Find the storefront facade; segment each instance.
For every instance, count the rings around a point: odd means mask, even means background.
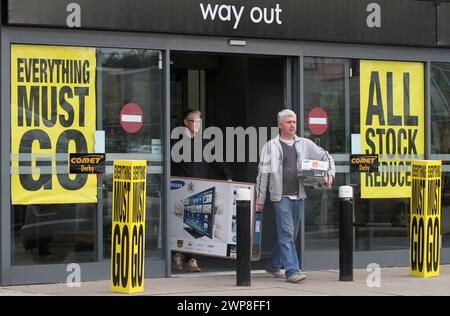
[[[1,103],[0,124],[1,159],[0,276],[2,284],[22,284],[65,281],[71,272],[69,265],[73,263],[80,265],[82,280],[109,279],[111,248],[112,161],[122,159],[148,160],[146,251],[145,277],[165,277],[171,274],[167,216],[170,193],[170,132],[178,110],[174,101],[174,58],[182,52],[200,55],[249,56],[246,94],[245,117],[237,126],[275,127],[275,114],[284,107],[290,107],[299,115],[299,134],[314,140],[331,153],[337,163],[337,174],[333,190],[310,192],[299,246],[304,250],[302,260],[304,269],[336,268],[338,260],[337,186],[348,184],[357,184],[355,220],[355,265],[363,268],[372,262],[385,266],[408,264],[408,198],[391,195],[392,191],[401,191],[395,183],[371,187],[358,174],[350,173],[349,158],[357,139],[371,126],[362,120],[362,101],[367,93],[361,85],[368,63],[381,74],[392,73],[394,100],[400,92],[403,103],[412,105],[405,113],[401,124],[395,123],[400,111],[386,113],[386,124],[382,124],[381,113],[375,114],[378,125],[417,126],[417,136],[409,136],[409,149],[422,158],[450,161],[450,36],[447,25],[450,15],[450,3],[427,1],[370,1],[350,0],[336,6],[333,1],[238,1],[233,6],[216,1],[130,1],[124,6],[121,1],[72,1],[46,0],[33,5],[26,1],[2,1],[1,50]],[[67,150],[85,152],[94,149],[94,141],[106,155],[106,172],[100,176],[86,180],[67,175]],[[442,263],[450,263],[449,166],[444,163],[442,198]],[[120,125],[120,110],[127,103],[138,103],[143,111],[143,127],[136,133],[128,133]],[[321,107],[328,113],[328,130],[320,136],[311,131],[308,115],[314,107]],[[270,61],[269,56],[280,63],[278,82],[265,81],[252,87],[252,83],[266,75],[261,63]],[[269,251],[274,232],[273,211],[268,208],[263,231],[263,255]],[[273,85],[279,85],[279,103],[272,105],[263,95]],[[254,162],[246,171],[245,177],[235,176],[237,180],[250,181],[257,176]],[[380,80],[380,96],[389,95],[389,82]],[[226,116],[226,110],[219,106],[209,112],[216,117]],[[395,81],[397,73],[411,73],[410,79],[401,79],[400,89]],[[60,77],[45,75],[50,67],[60,67]],[[79,137],[67,135],[67,129],[85,135],[86,149]],[[236,121],[215,122],[211,118],[209,123],[221,126],[236,126]],[[96,131],[104,131],[104,142],[90,138]],[[407,124],[406,117],[417,117],[417,123]],[[380,104],[379,97],[372,97],[373,107]],[[97,15],[107,6],[108,13]]]

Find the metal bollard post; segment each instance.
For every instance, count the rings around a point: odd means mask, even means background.
[[[237,215],[237,251],[236,264],[237,272],[236,276],[237,286],[251,286],[251,273],[250,266],[251,260],[250,256],[251,234],[250,230],[251,224],[251,201],[250,190],[241,189],[236,191]]]
[[[339,281],[353,281],[353,187],[349,186],[341,186],[339,189]]]

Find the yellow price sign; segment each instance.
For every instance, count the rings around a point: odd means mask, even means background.
[[[419,277],[428,277],[439,276],[440,270],[441,236],[441,161],[413,161],[412,168],[411,216],[409,234],[409,248],[410,274]]]
[[[146,178],[147,166],[146,161],[115,161],[114,164],[112,220],[111,269],[111,287],[113,291],[128,294],[140,292],[144,290],[145,235]]]

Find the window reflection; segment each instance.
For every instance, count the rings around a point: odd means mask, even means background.
[[[309,138],[314,141],[322,147],[333,153],[347,153],[345,139],[345,78],[350,64],[350,60],[312,57],[307,57],[304,62],[305,110],[305,137]],[[329,118],[327,131],[321,136],[313,135],[309,129],[307,120],[308,114],[314,107],[319,107],[325,110]]]
[[[336,174],[336,179],[335,179],[332,190],[315,190],[307,188],[306,193],[308,198],[307,198],[305,206],[305,228],[306,250],[311,251],[336,250],[339,246],[338,242],[339,234],[339,213],[337,208],[338,202],[338,187],[345,184],[345,174]]]
[[[431,63],[431,109],[432,121],[431,130],[432,134],[431,149],[432,153],[439,154],[450,154],[450,64],[442,63]]]
[[[450,63],[431,63],[431,87],[430,91],[431,95],[431,150],[432,154],[431,159],[443,160],[443,169],[445,173],[443,173],[442,190],[442,208],[441,212],[442,220],[441,224],[442,234],[442,241],[443,247],[450,247],[450,218],[449,214],[450,208],[450,175],[449,171],[450,155]]]
[[[96,240],[95,235],[95,224],[96,204],[69,204],[61,205],[56,204],[52,205],[12,205],[13,216],[12,237],[14,243],[12,249],[13,265],[47,264],[77,262],[90,262],[94,261],[94,249]]]

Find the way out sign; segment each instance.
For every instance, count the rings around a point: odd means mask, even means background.
[[[441,161],[412,161],[412,190],[410,208],[411,206],[411,216],[409,230],[409,250],[410,274],[417,277],[428,277],[439,276],[440,270],[441,236]]]
[[[146,161],[114,161],[112,220],[111,263],[111,289],[115,292],[128,294],[137,293],[144,290],[145,235],[146,191]]]
[[[144,119],[143,116],[143,112],[141,108],[138,104],[132,103],[127,103],[122,109],[120,113],[120,125],[126,132],[131,134],[136,133],[142,128]]]
[[[327,131],[328,127],[328,116],[324,109],[320,107],[315,107],[309,112],[308,117],[308,127],[312,134],[317,136],[321,136],[322,135]]]

